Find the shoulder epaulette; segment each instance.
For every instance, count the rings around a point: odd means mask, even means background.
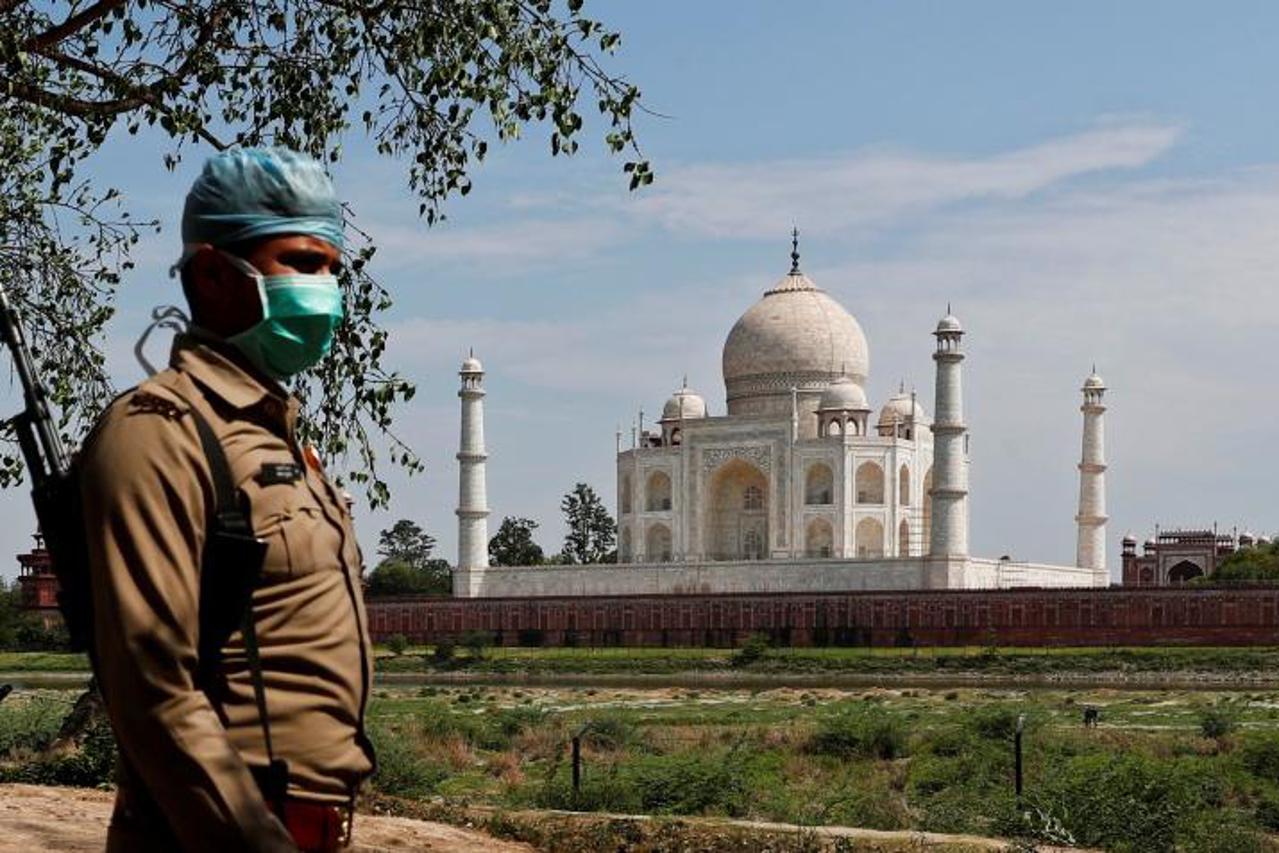
[[[128,402],[129,412],[136,413],[158,414],[170,419],[180,418],[190,410],[190,404],[174,391],[159,382],[148,380],[135,389]]]

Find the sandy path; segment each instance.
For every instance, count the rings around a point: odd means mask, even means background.
[[[34,851],[102,851],[114,794],[94,790],[23,785],[0,785],[0,853],[30,853]],[[526,845],[498,840],[483,834],[442,824],[391,817],[360,815],[356,818],[354,850],[360,853],[378,853],[382,851],[449,851],[453,853],[527,853],[534,849]]]

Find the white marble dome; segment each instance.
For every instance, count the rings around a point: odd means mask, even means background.
[[[862,387],[869,375],[869,353],[866,338],[856,319],[799,270],[797,262],[791,272],[742,315],[730,332],[723,349],[722,366],[730,414],[790,412],[791,388],[816,394],[841,375]]]
[[[704,399],[685,384],[668,399],[663,408],[662,422],[705,418],[707,414],[707,408]]]
[[[819,411],[869,411],[870,407],[864,389],[850,378],[846,376],[842,376],[837,379],[823,392],[819,406]]]
[[[949,313],[939,321],[935,334],[962,334],[963,330],[960,321],[953,314]]]
[[[906,424],[913,421],[922,424],[930,423],[929,417],[923,406],[918,403],[917,399],[912,400],[912,394],[902,390],[888,400],[880,411],[877,427],[891,427],[895,424]]]

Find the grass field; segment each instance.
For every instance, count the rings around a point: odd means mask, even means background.
[[[383,761],[376,788],[409,797],[433,796],[512,809],[550,808],[675,815],[720,815],[808,825],[828,824],[1019,837],[1035,842],[1074,843],[1132,852],[1277,850],[1268,833],[1279,829],[1279,692],[1000,690],[739,690],[550,689],[498,687],[380,690],[370,718]],[[1019,715],[1025,716],[1025,799],[1019,809],[1013,791],[1013,732]],[[583,728],[584,775],[580,791],[572,789],[568,740]],[[1099,707],[1103,721],[1094,729],[1081,723],[1084,705]]]
[[[660,816],[716,816],[808,826],[836,825],[1019,838],[1030,849],[1042,843],[1075,844],[1134,853],[1246,853],[1279,850],[1272,833],[1279,832],[1279,690],[1222,690],[818,688],[725,689],[499,686],[377,687],[367,719],[380,758],[367,805],[440,818],[488,808],[485,826],[529,839],[529,824],[502,816],[557,809]],[[50,761],[38,759],[75,697],[75,691],[23,690],[0,705],[0,780],[90,785],[109,781],[113,748],[99,732],[80,753]],[[604,820],[585,834],[562,835],[546,849],[765,850],[747,837],[688,832],[664,846],[641,846],[636,825]],[[1020,807],[1013,792],[1013,735],[1018,717],[1024,717],[1025,794]],[[916,849],[823,846],[803,838],[769,842],[769,850]],[[582,737],[583,773],[579,791],[571,785],[570,741],[575,733]],[[1081,724],[1085,706],[1100,710],[1100,725],[1090,729]],[[651,831],[670,834],[671,825],[658,823]]]
[[[901,674],[968,673],[1017,676],[1051,676],[1065,674],[1129,673],[1247,675],[1258,678],[1279,678],[1279,648],[1241,647],[1024,648],[1004,647],[873,648],[768,648],[748,660],[740,650],[701,648],[526,648],[501,647],[484,649],[480,657],[461,649],[445,660],[438,660],[430,648],[410,648],[397,655],[381,649],[377,670],[386,673],[438,672],[515,673],[552,675],[569,673],[631,675],[727,671],[800,674]]]
[[[383,673],[477,672],[482,673],[661,675],[674,673],[723,671],[806,674],[925,674],[958,672],[1018,676],[1105,673],[1215,674],[1221,676],[1240,674],[1279,680],[1279,648],[1241,647],[1028,648],[976,646],[924,648],[769,648],[753,661],[742,660],[740,650],[705,648],[484,648],[480,657],[460,648],[447,660],[437,660],[431,647],[411,647],[396,655],[379,646],[377,670]],[[84,655],[52,652],[0,652],[0,673],[87,672],[89,663]]]

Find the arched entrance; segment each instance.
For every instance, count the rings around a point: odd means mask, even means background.
[[[904,557],[911,556],[910,549],[910,526],[907,520],[904,519],[900,522],[898,534],[898,557]]]
[[[671,479],[665,472],[657,471],[650,475],[646,487],[646,497],[645,510],[649,512],[660,511],[669,511],[671,507]]]
[[[879,520],[872,518],[863,518],[856,526],[856,556],[862,559],[881,558],[884,553],[884,528]]]
[[[855,480],[856,504],[883,504],[885,493],[885,481],[883,469],[877,464],[873,462],[865,462],[856,469]]]
[[[834,503],[834,480],[831,468],[827,464],[817,463],[809,467],[806,477],[805,505],[829,505]]]
[[[833,529],[829,521],[825,519],[819,518],[811,521],[807,526],[805,540],[805,554],[811,558],[830,558],[833,554]]]
[[[1204,574],[1200,566],[1188,560],[1184,560],[1174,565],[1169,571],[1168,576],[1168,583],[1172,585],[1179,585],[1184,584],[1191,580]]]
[[[647,562],[669,562],[672,558],[672,538],[670,529],[664,524],[657,523],[649,527],[646,536],[646,549],[645,558]]]
[[[721,466],[712,477],[707,491],[706,526],[707,559],[719,560],[762,559],[768,555],[768,481],[760,469],[740,459],[733,459]]]

